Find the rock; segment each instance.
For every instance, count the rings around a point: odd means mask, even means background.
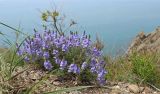
[[[30,79],[35,80],[33,81],[40,79],[41,77],[41,73],[39,72],[31,71],[29,75]]]
[[[143,33],[145,32],[140,32],[136,37],[131,43],[129,47],[128,48],[127,53],[126,51],[127,55],[129,55],[133,52],[149,53],[160,52],[160,25],[156,30],[148,34]]]
[[[152,93],[152,89],[148,88],[150,87],[145,87],[144,91],[146,94],[151,93]]]
[[[111,92],[108,94],[121,94],[122,91],[121,90],[120,86],[116,85],[117,86],[113,86]]]
[[[60,85],[60,82],[55,81],[57,82],[55,82],[54,80],[53,85],[58,86]]]
[[[138,86],[133,84],[132,84],[128,86],[129,91],[133,93],[139,93],[139,91],[140,91]]]
[[[111,90],[112,91],[108,94],[121,94],[121,91],[117,89],[115,89]]]
[[[140,93],[144,91],[145,88],[144,87],[140,87],[139,90]]]
[[[116,85],[117,86],[113,86],[112,89],[116,90],[114,89],[120,89],[120,86]]]

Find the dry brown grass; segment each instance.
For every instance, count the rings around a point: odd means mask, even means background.
[[[8,49],[6,48],[0,48],[0,53],[2,53],[6,51]]]
[[[108,58],[107,62],[107,66],[106,66],[108,71],[107,78],[107,80],[116,82],[120,81],[124,81],[129,82],[127,81],[132,79],[130,79],[131,77],[131,72],[132,64],[129,62],[128,61],[125,57],[118,57],[115,59]]]

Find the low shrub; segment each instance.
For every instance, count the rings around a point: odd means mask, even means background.
[[[105,84],[105,76],[107,72],[105,69],[105,63],[103,59],[102,52],[102,51],[93,46],[89,36],[85,34],[85,31],[82,36],[79,36],[77,32],[72,32],[71,31],[69,35],[62,34],[58,34],[60,33],[52,31],[49,30],[45,30],[42,34],[38,32],[35,32],[34,36],[30,37],[27,38],[21,47],[17,46],[19,49],[17,53],[20,56],[24,56],[24,61],[27,63],[32,63],[37,64],[43,67],[44,69],[49,71],[57,69],[63,70],[63,71],[65,75],[75,77],[82,82],[87,81],[96,81],[97,85],[101,85]]]

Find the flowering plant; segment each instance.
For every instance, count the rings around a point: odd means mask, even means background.
[[[24,61],[28,63],[35,63],[40,65],[48,71],[58,69],[63,71],[66,75],[69,74],[72,76],[77,77],[82,83],[84,80],[91,81],[95,81],[100,85],[104,85],[106,81],[105,80],[106,71],[105,68],[105,63],[102,56],[102,51],[96,47],[94,47],[89,35],[88,35],[84,32],[81,37],[77,32],[71,32],[68,34],[63,34],[65,33],[61,31],[63,29],[58,29],[57,22],[56,24],[57,20],[58,12],[50,12],[48,11],[42,15],[43,20],[47,22],[51,17],[53,20],[53,25],[54,29],[52,31],[50,30],[45,29],[44,33],[35,32],[34,36],[31,37],[31,36],[26,39],[23,44],[24,45],[19,48],[18,46],[18,50],[17,54],[20,56],[25,56]],[[70,26],[74,25],[72,23]]]
[[[72,32],[67,36],[63,34],[64,35],[60,35],[59,33],[52,31],[48,31],[50,30],[46,31],[42,34],[35,32],[34,36],[32,38],[30,37],[27,38],[24,43],[23,45],[24,46],[19,49],[17,54],[21,56],[23,56],[25,55],[24,61],[29,63],[35,62],[39,64],[45,68],[47,70],[52,70],[60,68],[58,69],[65,71],[69,73],[72,73],[80,76],[80,78],[85,79],[84,76],[88,71],[91,77],[92,76],[93,76],[97,78],[98,84],[103,85],[105,82],[105,74],[107,73],[105,69],[104,70],[105,64],[105,63],[102,57],[102,53],[101,50],[97,49],[98,48],[92,46],[92,43],[90,39],[90,36],[86,36],[85,31],[82,36],[79,36],[77,32],[74,33]]]

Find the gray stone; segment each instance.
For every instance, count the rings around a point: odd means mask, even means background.
[[[138,86],[133,84],[132,84],[128,86],[129,91],[133,93],[139,93],[139,91],[140,91]]]
[[[108,94],[121,94],[121,93],[120,89],[115,89],[111,90],[112,91]]]
[[[144,91],[145,88],[144,87],[140,87],[139,90],[140,93]]]
[[[121,94],[120,86],[116,85],[117,86],[113,86],[111,92],[108,94]]]
[[[116,85],[117,86],[113,86],[112,89],[120,89],[120,86]]]
[[[151,93],[152,93],[152,89],[148,88],[150,87],[145,87],[144,91],[146,94]]]
[[[55,81],[54,80],[53,85],[59,86],[60,84],[60,82]]]

